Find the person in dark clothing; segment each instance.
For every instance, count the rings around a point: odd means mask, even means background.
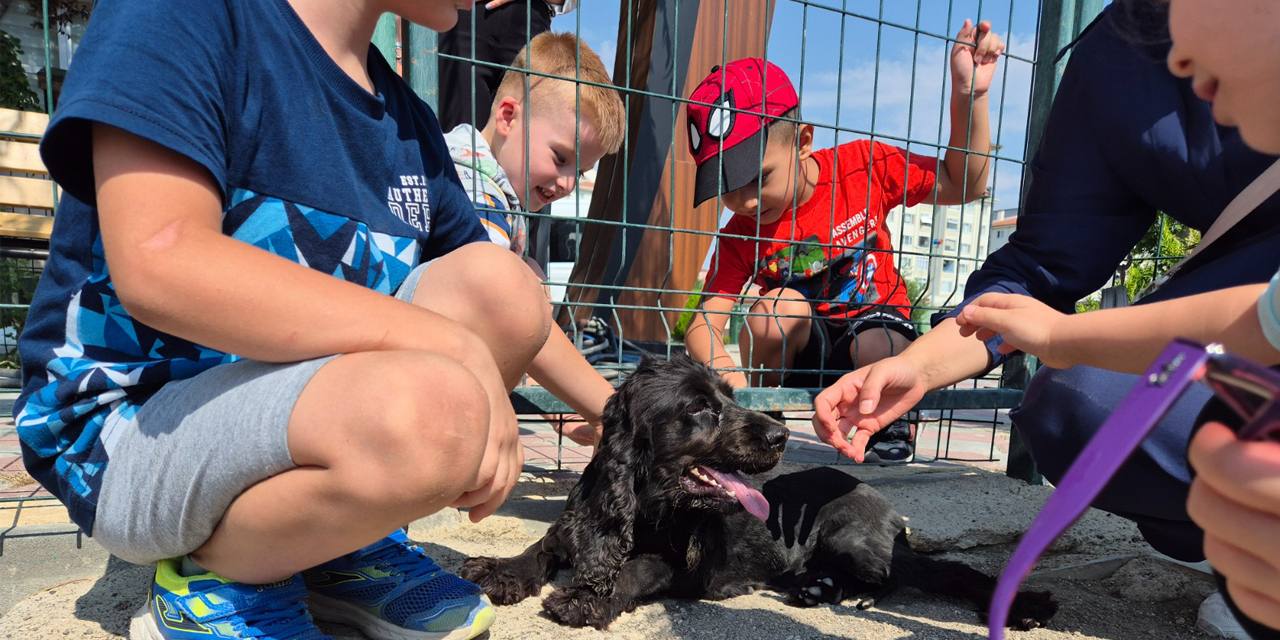
[[[816,399],[815,425],[821,438],[845,453],[860,451],[869,435],[898,418],[926,392],[988,371],[1007,357],[997,351],[1002,341],[999,335],[984,343],[962,335],[955,316],[977,297],[994,292],[1030,296],[1061,312],[1073,313],[1076,301],[1103,287],[1161,211],[1203,233],[1236,196],[1277,160],[1248,148],[1237,130],[1217,125],[1210,105],[1199,98],[1190,81],[1171,74],[1165,62],[1171,46],[1163,33],[1166,5],[1140,0],[1121,0],[1104,12],[1075,45],[1031,167],[1032,182],[1015,234],[968,279],[965,300],[952,311],[935,317],[935,327],[900,354],[845,376]],[[1195,387],[1185,395],[1097,499],[1093,506],[1132,519],[1156,551],[1190,563],[1204,559],[1204,533],[1188,514],[1187,503],[1192,474],[1187,458],[1188,442],[1210,392]],[[1009,413],[1040,470],[1051,481],[1057,482],[1136,380],[1136,375],[1083,366],[1060,369],[1045,366],[1034,375],[1020,407]],[[1269,281],[1280,265],[1280,197],[1272,195],[1184,266],[1167,282],[1137,305]],[[1248,637],[1214,623],[1213,630],[1228,637]],[[1201,627],[1209,626],[1202,606]],[[845,436],[856,427],[851,443]]]
[[[439,103],[438,116],[443,130],[447,132],[462,124],[481,126],[488,121],[495,91],[505,72],[504,65],[509,65],[532,38],[550,29],[552,17],[570,12],[576,5],[578,0],[494,0],[470,12],[460,11],[456,28],[439,34],[438,47],[440,53],[503,66],[493,66],[441,56],[438,61],[439,77]]]

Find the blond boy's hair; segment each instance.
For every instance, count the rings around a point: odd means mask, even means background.
[[[615,153],[620,149],[625,135],[626,114],[620,95],[612,83],[603,62],[591,48],[572,34],[545,32],[533,38],[522,50],[506,72],[496,92],[493,104],[495,114],[497,105],[506,97],[514,97],[522,103],[531,103],[531,108],[551,108],[563,105],[575,106],[580,92],[581,112],[592,124],[606,153]],[[524,80],[527,75],[529,86],[529,100],[524,99]],[[519,69],[526,69],[534,73],[526,74]]]

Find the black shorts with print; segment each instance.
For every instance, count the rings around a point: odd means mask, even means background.
[[[854,369],[855,365],[850,354],[850,347],[860,334],[875,330],[896,332],[912,341],[920,336],[913,323],[895,307],[878,307],[857,316],[846,318],[813,318],[808,342],[789,368],[797,372],[784,374],[782,386],[794,388],[824,388],[835,382],[842,375]],[[826,373],[818,373],[811,370],[821,370]]]

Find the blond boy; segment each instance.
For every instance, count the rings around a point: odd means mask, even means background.
[[[534,38],[520,51],[498,87],[488,121],[480,131],[468,124],[459,125],[445,136],[462,184],[470,194],[491,241],[523,256],[527,243],[526,211],[537,211],[572,192],[580,172],[596,164],[604,154],[618,151],[625,135],[625,109],[598,54],[571,34],[546,32]],[[587,420],[565,430],[565,435],[582,445],[595,444],[605,400],[614,392],[612,386],[592,368],[563,333],[554,330],[530,368],[530,374]],[[542,281],[546,279],[535,262],[527,261]]]

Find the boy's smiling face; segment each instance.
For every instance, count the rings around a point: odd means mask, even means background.
[[[506,97],[494,107],[495,130],[500,140],[494,147],[495,159],[505,172],[523,207],[529,211],[538,211],[548,204],[567,196],[575,187],[579,170],[585,171],[595,165],[605,154],[593,125],[585,116],[579,118],[571,105],[556,105],[556,100],[550,99],[551,109],[533,109],[528,115],[527,150],[524,107],[516,98]]]
[[[1225,3],[1212,0],[1173,0],[1170,4],[1170,31],[1174,44],[1168,56],[1169,69],[1177,76],[1191,79],[1195,93],[1202,99],[1212,102],[1214,117],[1220,124],[1239,127],[1242,138],[1251,146],[1266,153],[1280,153],[1280,116],[1276,110],[1280,100],[1280,3],[1275,0],[1235,0]]]
[[[806,166],[812,152],[812,126],[800,126],[798,152],[795,142],[790,140],[771,140],[765,145],[760,172],[756,179],[741,188],[722,194],[723,205],[735,214],[757,219],[762,226],[779,221],[787,211],[807,201],[813,190],[810,180],[800,180],[802,170],[807,174]],[[715,157],[706,162],[716,162]]]

